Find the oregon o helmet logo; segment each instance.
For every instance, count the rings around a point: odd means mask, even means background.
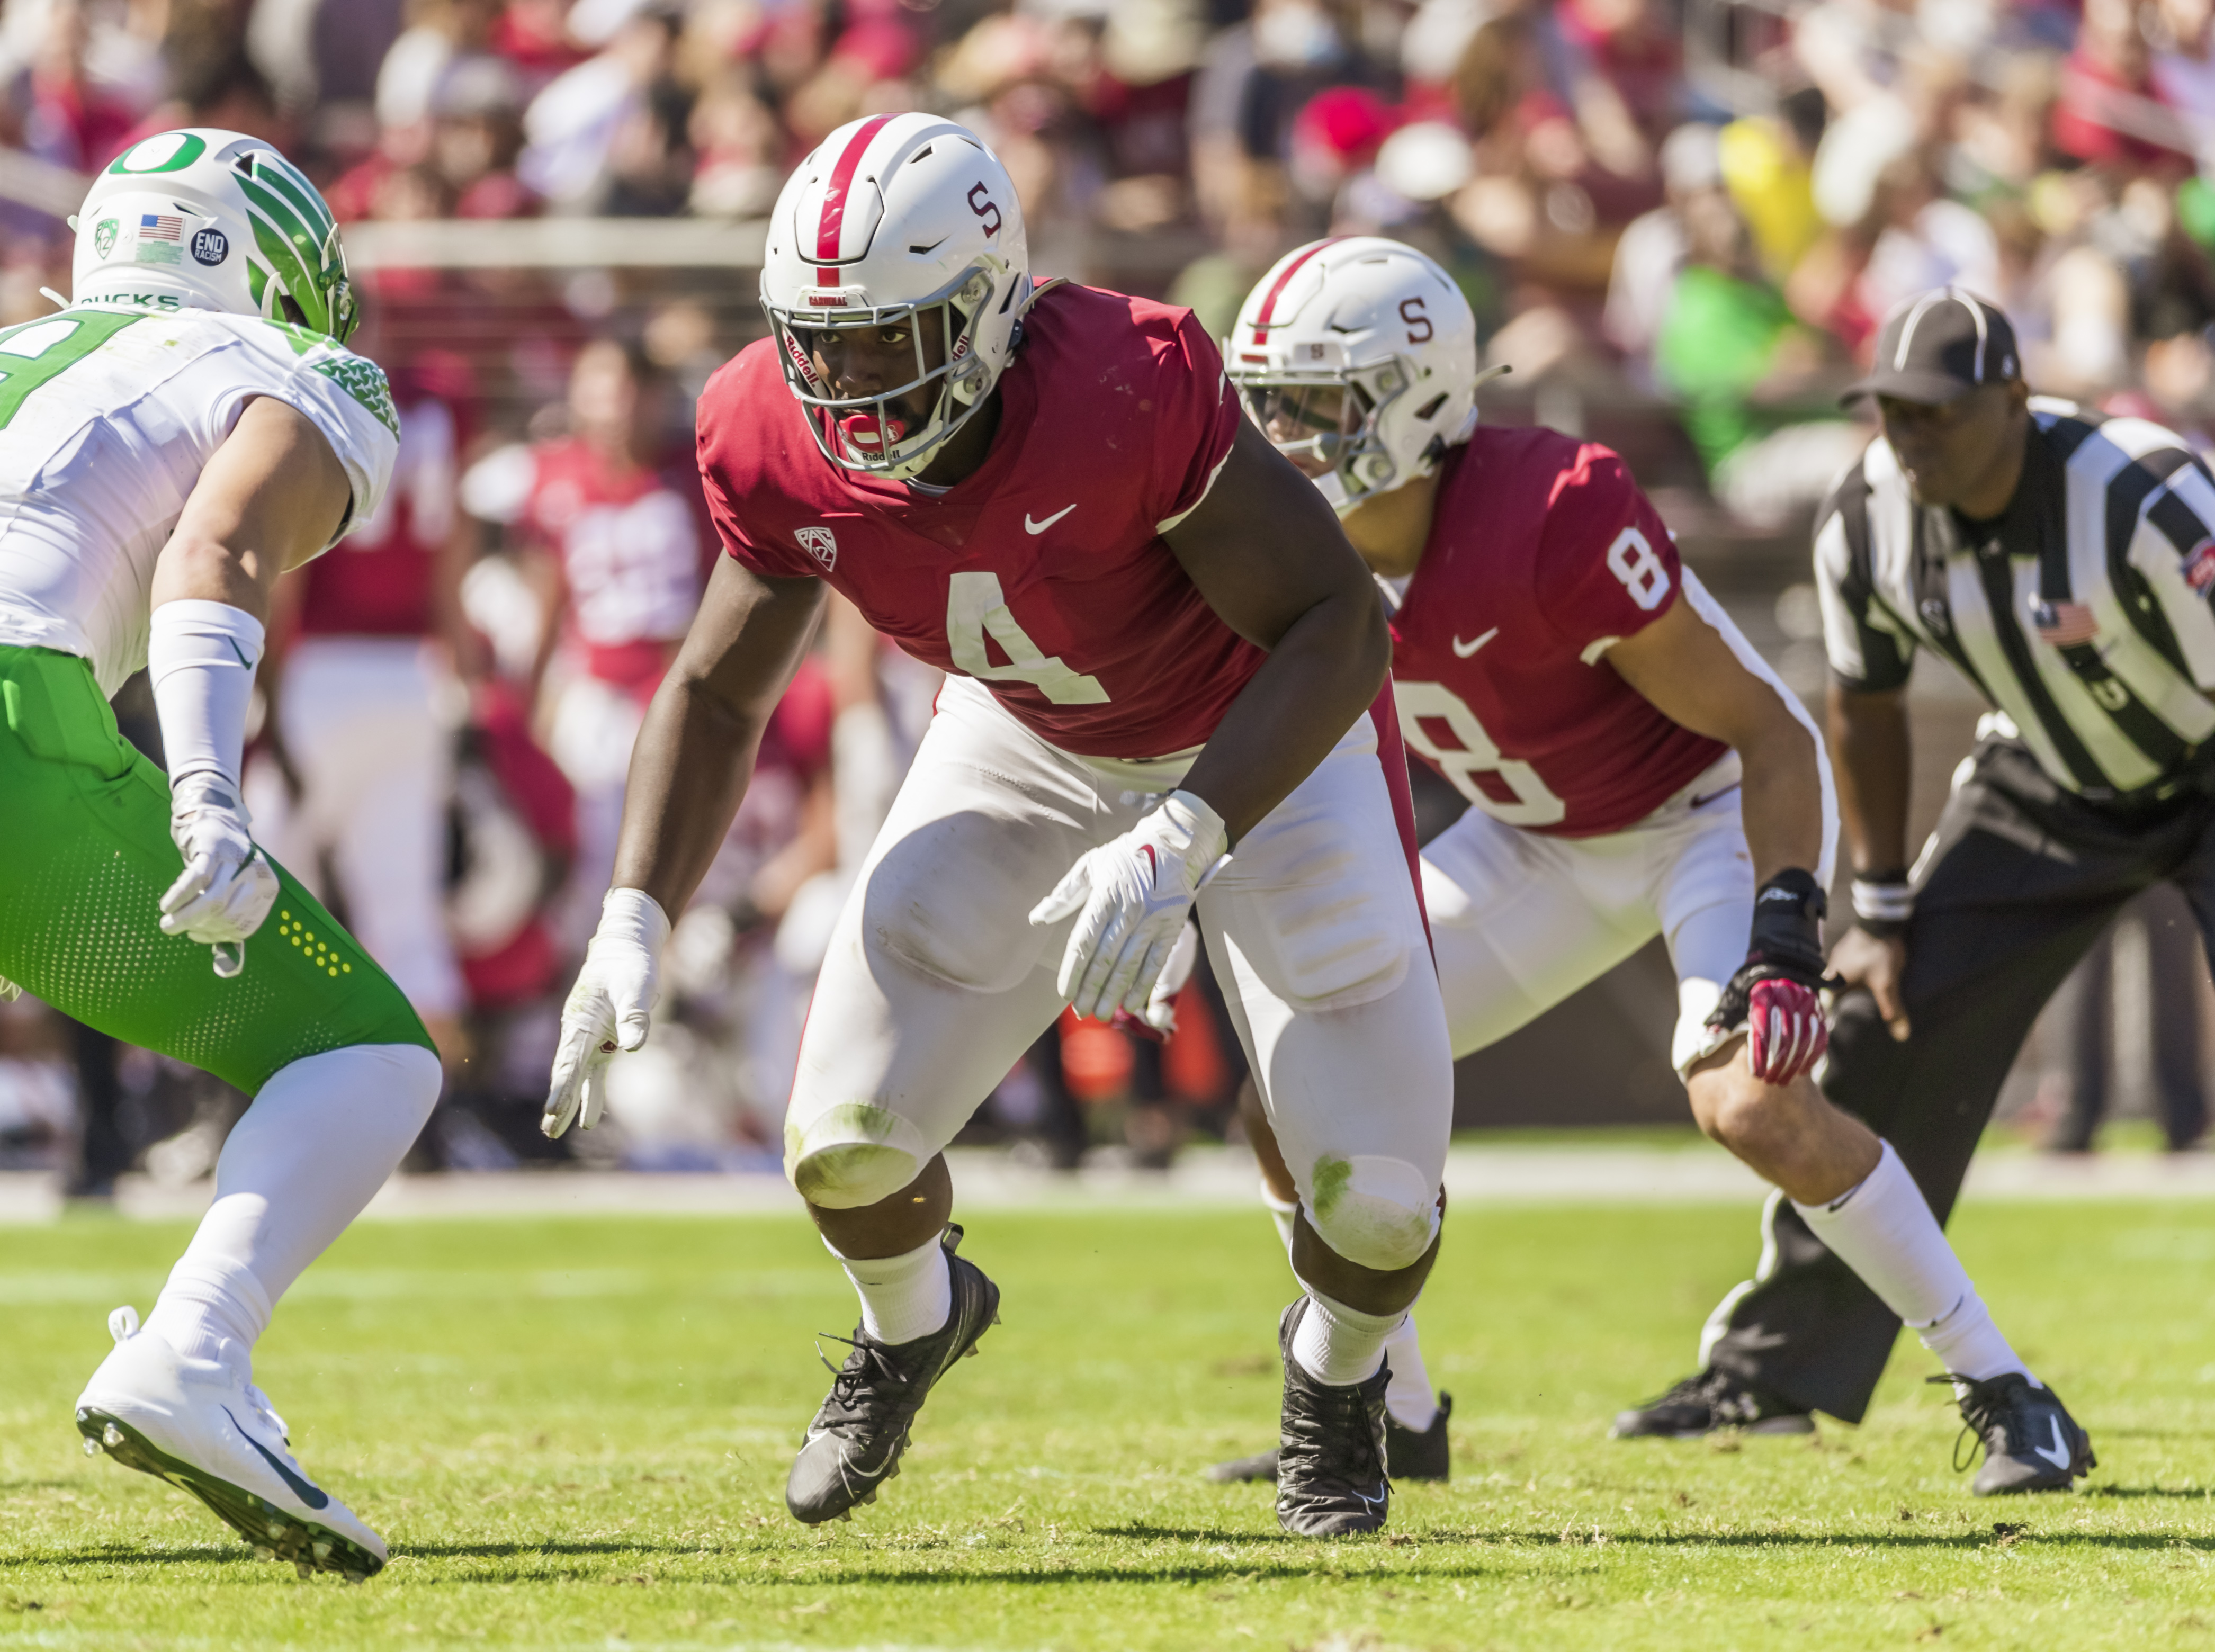
[[[148,175],[184,170],[206,153],[206,144],[204,138],[187,132],[171,132],[153,136],[133,146],[111,163],[107,172],[117,175]]]
[[[218,229],[209,227],[199,230],[193,238],[191,247],[193,256],[200,264],[212,267],[221,264],[229,255],[228,237]]]

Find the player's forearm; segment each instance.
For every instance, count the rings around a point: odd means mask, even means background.
[[[767,715],[733,706],[699,680],[673,672],[665,679],[650,705],[635,744],[627,777],[625,805],[614,874],[614,887],[638,888],[653,898],[672,918],[685,909],[728,832],[752,777]]]
[[[1822,799],[1814,738],[1797,720],[1782,715],[1754,735],[1741,738],[1736,744],[1742,768],[1741,814],[1758,884],[1792,867],[1814,872],[1820,860],[1823,838]]]
[[[1186,777],[1184,788],[1206,800],[1223,820],[1234,844],[1313,771],[1353,722],[1369,708],[1383,685],[1390,658],[1390,637],[1373,586],[1366,583],[1325,599],[1296,620],[1230,708]]]
[[[1907,828],[1911,746],[1904,697],[1900,692],[1854,693],[1833,685],[1829,691],[1828,718],[1842,820],[1853,871],[1863,876],[1904,873],[1908,863]]]

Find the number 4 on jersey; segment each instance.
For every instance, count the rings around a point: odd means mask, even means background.
[[[1075,672],[1059,656],[1046,656],[1012,615],[996,574],[970,570],[950,576],[947,629],[952,659],[960,671],[979,679],[1022,681],[1035,686],[1052,704],[1062,705],[1108,703],[1109,696],[1096,678]],[[985,644],[988,635],[1007,657],[1008,664],[992,664]]]

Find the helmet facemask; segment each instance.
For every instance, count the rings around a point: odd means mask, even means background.
[[[997,377],[973,347],[981,314],[1004,283],[1001,308],[1013,303],[1017,287],[991,260],[980,259],[946,287],[917,303],[874,308],[836,307],[806,312],[765,304],[787,385],[806,409],[810,430],[825,457],[843,468],[904,480],[918,476],[983,403]],[[817,366],[814,355],[824,334],[905,328],[914,369],[907,381],[869,396],[838,396]],[[914,421],[894,405],[933,385],[936,389],[928,412]],[[934,366],[930,360],[933,344],[942,347],[942,359]],[[821,297],[844,296],[831,288]],[[819,296],[803,292],[803,303]]]
[[[1308,476],[1341,515],[1433,469],[1445,445],[1436,440],[1413,470],[1402,475],[1379,430],[1388,409],[1408,393],[1414,375],[1408,362],[1394,357],[1382,363],[1333,371],[1256,375],[1250,369],[1236,376],[1253,419],[1274,446]]]

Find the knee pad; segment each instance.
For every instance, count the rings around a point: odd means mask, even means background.
[[[911,1125],[889,1110],[868,1103],[850,1102],[826,1110],[803,1127],[794,1122],[787,1124],[785,1167],[788,1181],[807,1202],[827,1210],[856,1208],[874,1204],[894,1194],[912,1182],[932,1155]]]
[[[1377,1155],[1326,1156],[1317,1160],[1310,1173],[1308,1207],[1315,1231],[1336,1255],[1363,1268],[1395,1272],[1420,1261],[1439,1233],[1439,1185],[1408,1161]]]

